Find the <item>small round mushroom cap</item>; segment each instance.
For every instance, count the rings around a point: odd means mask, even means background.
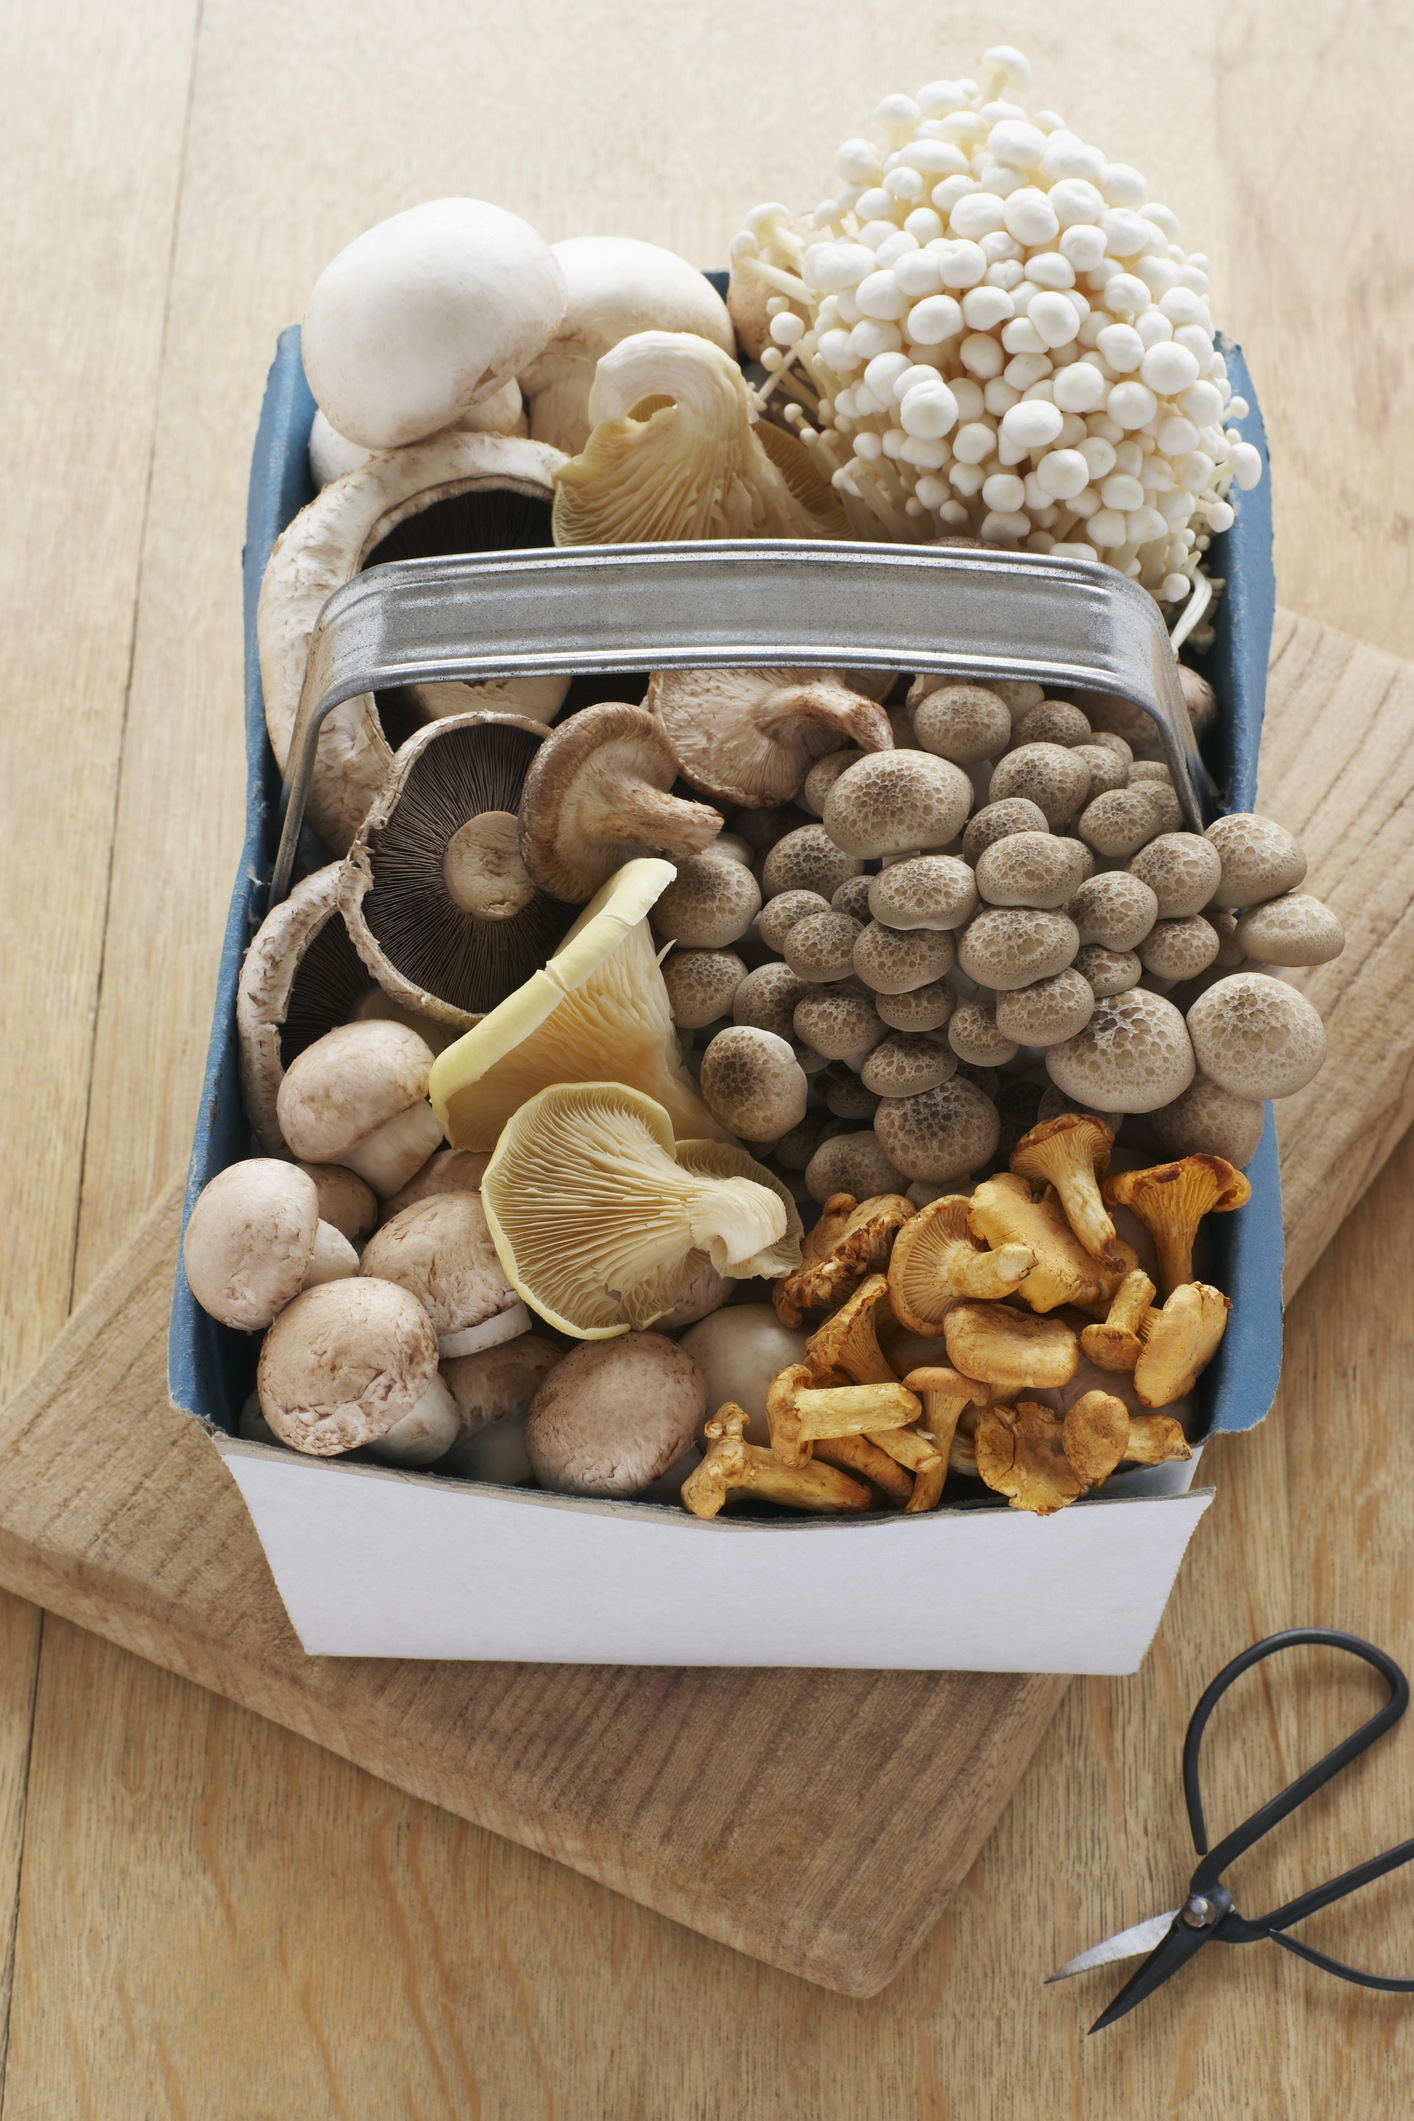
[[[812,915],[832,911],[831,903],[818,892],[807,890],[794,890],[781,893],[764,904],[757,925],[761,941],[772,951],[781,952],[792,926]]]
[[[1105,859],[1127,859],[1182,819],[1174,795],[1160,784],[1131,782],[1128,786],[1110,790],[1087,803],[1076,825],[1081,838]],[[1167,793],[1169,805],[1162,800]]]
[[[1147,783],[1164,783],[1172,786],[1171,770],[1164,760],[1137,760],[1131,770],[1131,782],[1136,785]]]
[[[863,931],[862,923],[828,909],[823,912],[810,915],[790,927],[782,947],[783,960],[801,977],[816,983],[834,981],[848,976],[853,968],[852,956],[855,942]]]
[[[1068,702],[1057,700],[1043,700],[1020,717],[1015,726],[1014,739],[1018,747],[1043,741],[1071,749],[1090,743],[1092,735],[1091,723],[1081,710]]]
[[[888,1157],[873,1128],[857,1132],[838,1134],[822,1141],[805,1170],[805,1183],[809,1196],[822,1204],[837,1194],[848,1194],[862,1202],[883,1195],[898,1195],[904,1190],[905,1178]]]
[[[1017,989],[1062,971],[1072,962],[1081,941],[1074,922],[1063,912],[1023,908],[995,908],[978,913],[958,939],[958,962],[963,972],[980,985],[1002,992]]]
[[[989,1163],[1000,1139],[1000,1121],[996,1106],[972,1082],[957,1076],[939,1086],[901,1099],[885,1099],[875,1117],[875,1132],[886,1154],[907,1178],[937,1182],[970,1174]]]
[[[826,1072],[824,1093],[828,1109],[836,1118],[847,1121],[871,1123],[882,1093],[868,1087],[862,1077],[854,1073],[845,1062],[832,1062]],[[887,1040],[874,1049],[874,1054],[883,1053]],[[809,1160],[807,1156],[798,1168],[803,1169]],[[778,1143],[777,1156],[779,1161],[781,1147]],[[863,1065],[868,1068],[869,1058]],[[818,1138],[813,1146],[818,1147]]]
[[[829,1059],[859,1061],[883,1038],[886,1029],[871,1000],[843,983],[835,987],[813,987],[797,1005],[792,1019],[795,1037]]]
[[[851,855],[869,857],[942,846],[958,834],[972,806],[973,784],[960,767],[924,752],[890,750],[867,757],[841,775],[832,788],[823,813],[823,828],[836,845]]]
[[[184,1240],[183,1257],[188,1283],[200,1307],[228,1326],[250,1332],[266,1326],[299,1294],[314,1251],[320,1220],[318,1193],[314,1180],[296,1165],[269,1158],[253,1158],[228,1166],[208,1183],[193,1206]]]
[[[1209,903],[1224,910],[1249,909],[1297,889],[1306,877],[1307,860],[1296,838],[1274,820],[1254,813],[1233,813],[1214,821],[1205,834],[1220,856],[1221,877]]]
[[[1284,967],[1317,965],[1333,960],[1343,952],[1345,940],[1340,924],[1327,906],[1312,895],[1292,893],[1266,902],[1243,915],[1236,923],[1235,940],[1251,959]]]
[[[988,803],[974,813],[963,831],[963,854],[966,861],[974,866],[985,849],[996,841],[1011,834],[1029,831],[1048,831],[1050,821],[1037,803],[1024,796],[1008,796]]]
[[[952,931],[923,928],[898,930],[874,920],[855,939],[852,958],[853,972],[875,993],[901,993],[935,983],[952,967],[957,949]]]
[[[469,1478],[501,1480],[530,1478],[529,1458],[508,1473],[504,1468],[505,1450],[482,1453],[473,1447],[481,1433],[507,1421],[523,1420],[540,1385],[563,1358],[563,1350],[536,1333],[525,1333],[508,1342],[442,1363],[440,1373],[451,1394],[461,1425],[461,1437],[441,1459],[442,1470]]]
[[[1159,978],[1177,981],[1195,978],[1216,960],[1221,940],[1214,927],[1198,913],[1184,918],[1159,920],[1138,947],[1138,956],[1146,971]]]
[[[1180,1098],[1152,1113],[1149,1122],[1156,1136],[1174,1158],[1205,1154],[1222,1156],[1238,1170],[1244,1169],[1255,1153],[1263,1131],[1265,1116],[1264,1103],[1226,1091],[1200,1071]]]
[[[1062,1094],[1076,1099],[1082,1109],[1102,1113],[1147,1113],[1173,1101],[1187,1088],[1195,1073],[1194,1050],[1182,1015],[1170,1002],[1141,987],[1098,1001],[1086,1028],[1077,1036],[1047,1051],[1046,1068]]]
[[[787,833],[772,846],[762,866],[761,880],[764,897],[769,901],[781,892],[803,890],[817,892],[828,900],[843,881],[862,872],[862,860],[840,848],[823,825],[805,825]]]
[[[868,881],[867,897],[870,916],[890,928],[909,931],[921,929],[955,930],[963,926],[978,907],[978,887],[969,864],[952,856],[924,855],[893,864]]]
[[[717,950],[743,937],[761,907],[761,891],[751,870],[739,862],[710,851],[677,861],[677,873],[650,911],[650,927],[658,942],[672,941],[685,948]]]
[[[1210,986],[1189,1011],[1188,1028],[1199,1068],[1221,1088],[1252,1101],[1291,1096],[1313,1079],[1326,1058],[1326,1034],[1314,1005],[1290,985],[1262,974],[1240,971]]]
[[[796,1062],[790,1042],[768,1031],[735,1025],[716,1034],[705,1049],[700,1080],[701,1095],[716,1118],[746,1141],[771,1142],[804,1119],[809,1090],[806,1077]]]
[[[764,856],[776,843],[790,832],[808,825],[810,821],[794,803],[759,809],[740,808],[734,819],[735,830],[753,850],[756,857]]]
[[[765,1410],[767,1389],[781,1370],[803,1361],[807,1336],[782,1325],[771,1304],[733,1305],[729,1312],[718,1312],[683,1332],[677,1345],[694,1360],[706,1383],[706,1407],[711,1411],[728,1402],[741,1406],[748,1416],[747,1439],[765,1448],[770,1442]]]
[[[362,1276],[322,1284],[304,1291],[278,1315],[263,1344],[256,1377],[262,1414],[283,1442],[311,1455],[333,1455],[373,1442],[409,1414],[437,1375],[437,1336],[422,1303],[407,1290],[385,1281]]]
[[[942,979],[898,994],[887,994],[875,991],[875,1007],[884,1023],[894,1029],[906,1032],[922,1032],[936,1030],[947,1024],[957,1005],[957,996],[953,988]]]
[[[1055,910],[1064,906],[1074,895],[1085,876],[1085,851],[1080,842],[1046,832],[1033,831],[1008,835],[992,843],[980,854],[976,867],[976,889],[982,899],[992,905]]]
[[[1040,704],[1044,697],[1044,687],[1033,681],[1009,680],[997,680],[991,687],[1007,706],[1014,723],[1032,707]]]
[[[865,873],[846,879],[833,893],[830,902],[832,909],[866,925],[872,916],[870,903],[870,890],[875,879]]]
[[[945,683],[920,701],[912,714],[916,742],[922,749],[961,766],[999,757],[1011,741],[1011,715],[1004,702],[991,689],[975,683]]]
[[[886,1099],[898,1099],[938,1087],[952,1078],[957,1071],[957,1057],[947,1046],[926,1033],[895,1033],[876,1046],[863,1062],[860,1079],[866,1090]]]
[[[425,1098],[434,1055],[424,1041],[406,1027],[386,1019],[339,1025],[295,1057],[280,1086],[276,1105],[280,1128],[296,1157],[307,1162],[338,1163],[363,1139]]]
[[[997,994],[995,1013],[996,1029],[1003,1038],[1024,1046],[1048,1048],[1075,1036],[1086,1027],[1094,1011],[1097,998],[1082,974],[1072,967],[1019,989]]]
[[[552,339],[568,300],[565,274],[548,247],[524,219],[482,201],[452,198],[426,203],[382,222],[351,242],[320,274],[306,305],[301,343],[305,371],[317,402],[337,432],[371,451],[393,449],[446,429],[517,374]]]
[[[502,1313],[524,1313],[498,1258],[478,1192],[439,1193],[413,1204],[382,1225],[365,1247],[360,1266],[360,1274],[396,1284],[415,1295],[425,1308],[439,1341],[458,1340],[474,1329],[488,1328]],[[461,1354],[475,1351],[459,1344],[442,1352]],[[519,1330],[529,1330],[526,1318]],[[516,1337],[507,1329],[504,1338]]]
[[[1097,739],[1072,748],[1074,755],[1085,762],[1089,775],[1088,800],[1113,789],[1127,786],[1130,778],[1130,765],[1116,751]]]
[[[1111,951],[1131,951],[1148,934],[1159,914],[1156,896],[1151,887],[1140,878],[1124,871],[1102,872],[1084,882],[1065,910],[1076,926],[1082,944],[1098,944]]]
[[[812,984],[791,971],[784,963],[770,962],[752,969],[739,984],[733,996],[732,1012],[735,1023],[769,1031],[786,1040],[794,1038],[793,1018],[797,1005],[815,990]]]
[[[534,1396],[526,1423],[526,1447],[540,1485],[552,1492],[610,1497],[634,1496],[670,1467],[691,1446],[706,1411],[706,1381],[690,1353],[658,1332],[632,1332],[613,1340],[589,1342],[571,1351],[550,1373]]]
[[[807,775],[798,799],[801,806],[817,817],[822,815],[830,791],[840,775],[866,755],[864,751],[856,747],[848,747],[828,753],[816,761]]]
[[[354,1244],[374,1227],[380,1213],[377,1197],[363,1179],[346,1167],[329,1164],[299,1163],[296,1167],[306,1173],[316,1186],[319,1219],[329,1224]]]
[[[401,1190],[383,1202],[379,1216],[381,1222],[386,1223],[405,1209],[441,1193],[479,1191],[482,1177],[489,1160],[489,1152],[444,1148],[434,1153]]]
[[[1054,827],[1074,815],[1085,801],[1089,787],[1089,772],[1085,762],[1063,746],[1053,743],[1030,743],[1010,752],[999,762],[993,774],[990,791],[993,802],[1005,798],[1025,797],[1040,809],[1048,826]]]
[[[974,1000],[959,1004],[948,1022],[949,1043],[962,1061],[981,1067],[1001,1067],[1014,1058],[1018,1050],[1017,1043],[1001,1033],[994,1010],[982,1002]]]
[[[714,1022],[731,1011],[735,991],[748,972],[743,960],[730,951],[717,949],[676,949],[670,955],[661,968],[671,1004],[674,1023],[681,1029],[698,1029]]]
[[[1101,944],[1085,943],[1080,947],[1073,968],[1085,978],[1097,999],[1104,999],[1137,987],[1143,970],[1138,954],[1131,950],[1112,950]]]
[[[1206,837],[1185,831],[1160,834],[1140,850],[1129,863],[1129,872],[1145,881],[1155,893],[1160,919],[1185,918],[1198,913],[1209,903],[1220,881],[1221,860],[1215,845]]]

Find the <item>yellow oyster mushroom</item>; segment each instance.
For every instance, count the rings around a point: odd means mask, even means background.
[[[800,1225],[783,1190],[742,1151],[706,1141],[675,1146],[670,1115],[653,1100],[616,1082],[556,1085],[536,1094],[510,1119],[483,1177],[481,1201],[503,1269],[519,1294],[549,1323],[581,1339],[605,1338],[648,1327],[666,1315],[705,1259],[730,1279],[778,1272],[782,1258],[799,1258]]]
[[[688,333],[645,331],[623,340],[599,361],[589,402],[593,430],[582,452],[557,468],[551,531],[557,546],[752,537],[839,538],[849,533],[842,505],[798,439],[755,420],[751,392],[735,360],[710,341]]]
[[[508,1118],[534,1094],[552,1085],[615,1079],[644,1093],[666,1109],[676,1135],[735,1143],[698,1095],[679,1057],[670,1003],[645,915],[677,873],[672,863],[651,857],[626,862],[589,902],[554,957],[436,1059],[429,1081],[429,1094],[437,1120],[453,1147],[492,1150]]]

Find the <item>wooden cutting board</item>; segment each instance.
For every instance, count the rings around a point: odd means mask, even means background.
[[[165,1344],[180,1202],[175,1185],[77,1313],[27,1386],[0,1414],[0,1584],[310,1737],[403,1788],[552,1857],[710,1936],[828,1988],[863,1997],[882,1988],[933,1927],[1008,1798],[1068,1682],[1048,1676],[466,1665],[306,1658],[292,1634],[237,1491],[205,1437],[165,1400]],[[1306,621],[1278,614],[1260,804],[1301,834],[1311,859],[1310,887],[1330,899],[1347,928],[1345,957],[1300,979],[1328,1017],[1332,1057],[1317,1084],[1279,1109],[1290,1293],[1378,1170],[1414,1112],[1414,1024],[1403,1001],[1414,966],[1414,846],[1402,820],[1414,795],[1414,669]]]

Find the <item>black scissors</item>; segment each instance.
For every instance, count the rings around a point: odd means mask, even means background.
[[[1091,2034],[1111,2025],[1156,1990],[1208,1941],[1241,1944],[1269,1937],[1289,1951],[1344,1980],[1384,1991],[1414,1992],[1414,1979],[1394,1978],[1354,1969],[1284,1934],[1290,1926],[1414,1858],[1414,1839],[1410,1839],[1264,1916],[1252,1920],[1239,1915],[1221,1877],[1227,1867],[1397,1722],[1410,1702],[1410,1684],[1400,1667],[1378,1647],[1341,1631],[1313,1628],[1284,1631],[1256,1643],[1227,1665],[1202,1695],[1188,1726],[1183,1753],[1183,1784],[1194,1845],[1202,1860],[1193,1872],[1186,1904],[1115,1935],[1067,1962],[1047,1978],[1051,1982],[1147,1951],[1149,1956],[1092,2026]],[[1309,1643],[1345,1650],[1375,1667],[1391,1685],[1390,1699],[1375,1715],[1209,1851],[1198,1777],[1199,1751],[1204,1730],[1221,1695],[1250,1667],[1280,1650]]]

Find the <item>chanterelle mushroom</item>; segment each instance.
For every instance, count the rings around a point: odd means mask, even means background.
[[[1051,1389],[1065,1384],[1074,1374],[1079,1362],[1079,1344],[1073,1331],[1061,1320],[1018,1313],[1006,1304],[967,1301],[952,1307],[944,1321],[943,1332],[950,1362],[963,1376],[989,1382],[996,1397],[1009,1397],[1025,1387]]]
[[[416,1034],[393,1022],[366,1021],[340,1026],[304,1050],[291,1065],[280,1086],[277,1103],[280,1128],[294,1154],[303,1160],[347,1164],[383,1198],[400,1190],[442,1142],[442,1129],[425,1099],[434,1055]]]
[[[814,761],[848,745],[867,753],[891,750],[893,741],[887,715],[879,705],[850,688],[844,677],[829,671],[774,669],[722,669],[654,672],[644,706],[660,718],[685,780],[712,799],[757,810],[798,798]]]
[[[912,1217],[911,1205],[898,1194],[885,1194],[858,1201],[846,1192],[826,1199],[819,1219],[805,1239],[800,1268],[779,1279],[774,1294],[775,1311],[786,1326],[799,1327],[804,1313],[829,1309],[851,1294],[867,1276],[886,1267],[898,1232]]]
[[[325,268],[309,297],[302,330],[301,355],[313,395],[337,432],[370,449],[390,450],[445,429],[525,367],[547,345],[560,323],[568,299],[565,275],[548,246],[521,217],[480,201],[456,198],[429,202],[386,220],[355,239]]]
[[[592,430],[589,403],[598,361],[624,339],[649,330],[689,333],[713,342],[729,355],[734,352],[732,325],[724,303],[705,275],[665,248],[628,237],[579,237],[551,246],[566,283],[567,302],[555,335],[519,372],[519,383],[528,403],[533,437],[571,455],[583,449]]]
[[[704,1431],[709,1449],[696,1471],[689,1476],[681,1491],[684,1505],[694,1514],[707,1519],[716,1516],[733,1493],[753,1494],[764,1500],[823,1513],[857,1512],[869,1509],[873,1499],[867,1486],[829,1464],[818,1464],[812,1460],[798,1466],[784,1465],[773,1453],[743,1441],[748,1418],[740,1406],[729,1402],[721,1406]]]
[[[254,1158],[227,1167],[208,1183],[193,1206],[184,1239],[183,1258],[189,1286],[202,1308],[228,1326],[251,1332],[268,1325],[302,1289],[358,1272],[358,1257],[351,1243],[320,1215],[316,1182],[297,1166],[274,1159]]]
[[[1105,1180],[1103,1190],[1106,1204],[1130,1207],[1152,1234],[1158,1258],[1160,1287],[1166,1299],[1179,1286],[1192,1281],[1192,1247],[1199,1224],[1205,1214],[1230,1212],[1244,1205],[1251,1196],[1251,1183],[1224,1158],[1208,1154],[1197,1154],[1151,1168],[1120,1173]]]
[[[1015,1244],[1030,1248],[1036,1263],[1019,1286],[1018,1294],[1036,1313],[1047,1313],[1064,1304],[1084,1305],[1109,1296],[1136,1261],[1119,1240],[1114,1240],[1119,1262],[1115,1267],[1087,1252],[1067,1221],[1057,1199],[1032,1200],[1029,1180],[1007,1171],[985,1180],[974,1190],[969,1209],[969,1228],[995,1250]]]
[[[924,1207],[900,1228],[888,1264],[888,1289],[895,1316],[908,1330],[931,1337],[941,1334],[947,1314],[955,1303],[971,1299],[998,1299],[1012,1293],[1037,1263],[1034,1253],[1028,1245],[1012,1243],[991,1250],[974,1240],[968,1222],[970,1202],[965,1195],[944,1195]]]
[[[704,1253],[719,1271],[734,1279],[787,1271],[798,1262],[802,1227],[787,1190],[743,1151],[705,1140],[675,1146],[670,1116],[655,1101],[616,1082],[557,1085],[540,1092],[514,1114],[504,1129],[483,1180],[482,1201],[502,1265],[515,1288],[543,1318],[580,1339],[609,1338],[666,1316]]]
[[[1098,1181],[1105,1176],[1114,1142],[1113,1130],[1089,1115],[1068,1113],[1038,1123],[1020,1141],[1010,1157],[1010,1169],[1037,1184],[1053,1184],[1070,1226],[1090,1254],[1107,1258],[1116,1230],[1102,1200]]]
[[[1162,1308],[1145,1314],[1144,1348],[1137,1361],[1134,1377],[1139,1399],[1152,1408],[1169,1405],[1193,1390],[1196,1380],[1211,1359],[1223,1337],[1231,1302],[1222,1292],[1207,1284],[1188,1283],[1173,1290]]]

